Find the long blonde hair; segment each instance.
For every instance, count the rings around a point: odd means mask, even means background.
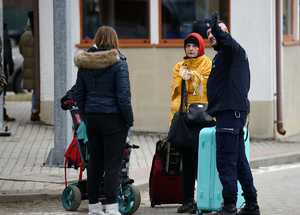
[[[119,47],[118,37],[116,32],[112,27],[108,26],[102,26],[100,27],[99,27],[95,35],[94,40],[95,43],[98,48],[106,49],[107,50],[114,49],[118,49]]]

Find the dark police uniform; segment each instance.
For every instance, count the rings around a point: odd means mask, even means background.
[[[216,127],[217,155],[217,167],[219,174],[220,180],[223,186],[223,191],[224,205],[236,204],[237,196],[237,179],[241,184],[246,202],[257,202],[257,197],[256,190],[253,184],[253,179],[249,164],[246,158],[243,134],[243,130],[250,107],[248,97],[248,93],[250,86],[250,72],[248,59],[245,50],[233,39],[229,33],[223,32],[217,23],[211,26],[213,34],[217,41],[217,46],[214,47],[217,53],[213,61],[212,71],[208,80],[207,88],[208,102],[208,113],[215,117],[217,121]]]

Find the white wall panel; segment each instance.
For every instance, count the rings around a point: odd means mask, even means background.
[[[269,101],[274,99],[275,85],[275,56],[275,0],[231,0],[231,31],[233,36],[245,49],[248,54],[251,70],[251,81],[250,100],[259,101]]]
[[[41,91],[41,101],[53,101],[54,95],[54,53],[53,18],[53,0],[39,0],[39,20],[40,52],[40,69]]]
[[[150,3],[150,30],[151,44],[158,44],[159,42],[159,0],[151,0]]]

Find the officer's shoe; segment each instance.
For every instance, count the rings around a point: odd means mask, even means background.
[[[257,203],[251,203],[247,204],[247,202],[244,207],[236,214],[239,215],[260,215],[260,211],[259,207]]]
[[[223,206],[221,210],[217,212],[212,214],[213,215],[237,215],[237,210],[235,205],[234,204],[230,204],[230,205]]]
[[[177,213],[188,213],[195,214],[197,210],[197,207],[195,202],[193,201],[185,203],[184,203],[180,206],[177,208]]]

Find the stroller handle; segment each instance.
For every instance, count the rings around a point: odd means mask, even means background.
[[[137,145],[133,144],[132,143],[131,148],[136,149],[141,148]]]
[[[140,148],[138,145],[132,144],[127,143],[126,146],[126,148],[136,149]]]

